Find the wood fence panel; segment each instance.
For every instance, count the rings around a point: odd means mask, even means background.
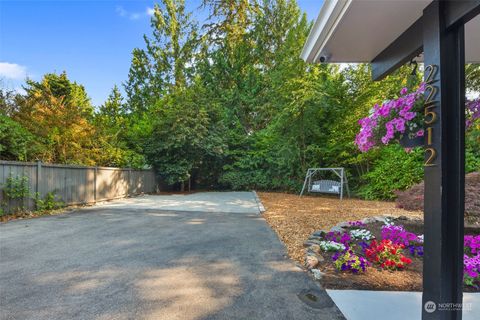
[[[22,207],[32,210],[35,205],[33,198],[37,192],[42,199],[47,193],[52,192],[67,205],[84,204],[125,197],[131,195],[156,192],[157,186],[156,176],[153,170],[141,170],[104,167],[89,167],[69,165],[48,164],[6,161],[0,161],[0,204],[5,212],[10,212],[16,208]],[[3,190],[9,176],[20,178],[24,176],[28,179],[31,198],[20,201],[6,201]]]

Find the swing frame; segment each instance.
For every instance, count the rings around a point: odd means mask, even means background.
[[[344,185],[346,186],[347,194],[350,199],[350,193],[348,185],[348,180],[345,174],[345,171],[343,167],[339,168],[309,168],[307,171],[302,189],[300,193],[300,198],[304,193],[305,191],[309,193],[320,193],[335,194],[339,194],[341,200],[343,199]],[[326,190],[312,191],[312,178],[317,172],[321,172],[326,171],[332,172],[339,177],[340,181],[328,180],[319,180],[319,182],[324,181],[332,182],[336,182],[340,184],[338,192]]]

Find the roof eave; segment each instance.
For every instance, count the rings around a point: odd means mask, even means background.
[[[300,56],[304,61],[312,63],[317,61],[321,55],[328,55],[328,52],[325,52],[325,47],[345,13],[351,5],[352,0],[325,0],[325,1],[315,22],[310,32],[303,48]]]

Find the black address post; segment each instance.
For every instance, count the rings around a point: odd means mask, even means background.
[[[464,186],[465,163],[464,148],[465,113],[464,38],[464,24],[447,28],[444,10],[445,3],[441,1],[434,1],[423,11],[423,42],[425,66],[432,65],[436,68],[431,84],[437,91],[432,97],[436,105],[428,110],[436,113],[437,120],[427,126],[431,128],[431,147],[437,152],[431,166],[426,166],[424,176],[425,181],[424,214],[425,224],[424,229],[425,251],[423,273],[423,298],[422,319],[449,320],[462,319],[462,310],[458,307],[462,302],[463,242]],[[423,307],[430,301],[435,304],[434,310]],[[432,152],[426,152],[426,162]],[[426,96],[431,93],[427,91]]]

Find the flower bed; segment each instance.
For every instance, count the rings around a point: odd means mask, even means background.
[[[403,219],[396,219],[377,217],[352,222],[342,223],[336,226],[329,231],[316,231],[305,244],[307,248],[306,265],[316,278],[320,280],[325,288],[348,289],[407,290],[422,291],[423,247],[423,224],[421,220]],[[466,291],[480,291],[480,235],[466,235],[464,246],[464,282]]]

